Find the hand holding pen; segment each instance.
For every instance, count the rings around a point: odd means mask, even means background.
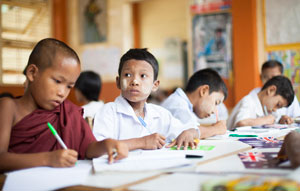
[[[48,162],[49,166],[56,167],[70,167],[75,165],[77,161],[78,153],[74,150],[68,149],[64,142],[63,141],[58,134],[54,127],[48,122],[47,124],[52,133],[55,137],[61,146],[62,146],[63,150],[62,149],[54,151],[47,153],[48,155]]]

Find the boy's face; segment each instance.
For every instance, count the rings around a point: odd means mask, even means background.
[[[198,89],[199,93],[199,98],[193,108],[195,114],[200,118],[206,118],[210,116],[211,114],[215,113],[216,109],[217,109],[216,106],[223,102],[224,98],[224,94],[221,92],[212,92],[210,95],[209,92],[209,86],[205,85],[203,86],[206,86],[202,89],[199,90],[200,86]],[[208,88],[204,88],[206,87],[208,87]]]
[[[264,84],[270,79],[276,76],[282,75],[279,67],[275,67],[271,68],[268,68],[263,70],[261,76],[262,83]]]
[[[134,103],[138,102],[147,101],[146,100],[152,91],[156,91],[159,85],[159,81],[157,80],[154,81],[154,72],[152,66],[147,62],[142,60],[138,60],[133,59],[126,61],[124,64],[120,75],[116,80],[118,88],[121,89],[122,96],[128,100],[130,102],[134,102]]]
[[[71,89],[74,85],[80,73],[80,66],[77,61],[73,58],[64,56],[59,53],[53,61],[52,66],[46,68],[42,71],[38,69],[35,65],[30,65],[30,69],[27,75],[30,82],[29,88],[32,93],[33,98],[38,106],[44,109],[48,110],[52,110],[63,102],[68,96]]]
[[[276,111],[276,110],[287,106],[287,100],[285,99],[280,95],[276,95],[276,86],[272,85],[274,86],[269,86],[266,90],[266,94],[262,99],[262,105],[267,107],[268,114],[269,113],[271,113]]]

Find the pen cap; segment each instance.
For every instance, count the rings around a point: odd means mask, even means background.
[[[53,134],[54,135],[58,134],[57,133],[53,126],[48,122],[47,124],[49,128]]]

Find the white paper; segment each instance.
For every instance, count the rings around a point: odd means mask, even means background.
[[[192,161],[185,158],[186,153],[192,153],[192,151],[172,150],[162,149],[164,150],[146,151],[137,151],[129,153],[128,158],[118,161],[112,164],[107,164],[107,157],[100,157],[93,160],[94,168],[96,172],[111,171],[140,171],[157,170],[176,167],[192,164]],[[199,154],[199,151],[195,151]]]
[[[15,171],[8,173],[4,184],[3,191],[14,190],[29,190],[33,191],[36,190],[54,190],[66,187],[71,186],[79,185],[83,183],[88,175],[91,171],[91,161],[77,161],[77,163],[74,167],[68,168],[60,168],[42,167],[38,167],[27,169]]]

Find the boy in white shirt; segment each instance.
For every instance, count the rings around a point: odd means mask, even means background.
[[[281,124],[289,124],[293,123],[293,118],[300,116],[300,108],[298,100],[295,94],[292,104],[288,107],[284,107],[280,109],[279,109],[273,114],[277,116],[276,121],[277,122]],[[282,75],[283,75],[283,70],[284,70],[283,66],[279,61],[275,60],[270,60],[265,62],[262,66],[261,71],[261,75],[260,77],[263,84],[264,84],[270,79],[275,76]],[[262,89],[260,88],[255,88],[250,93],[258,94],[257,93]]]
[[[215,113],[217,118],[217,107],[227,96],[227,90],[226,86],[224,82],[217,72],[211,69],[204,69],[198,71],[190,78],[184,92],[180,87],[162,103],[162,106],[169,110],[171,113],[183,123],[188,123],[192,121],[196,123],[201,119],[210,117],[210,115]],[[200,124],[199,127],[201,134],[201,138],[205,138],[216,135],[225,134],[227,129],[225,120],[216,119],[216,123],[208,126],[204,126]]]
[[[171,147],[176,145],[179,150],[183,145],[185,150],[189,146],[193,148],[198,144],[193,140],[199,138],[200,133],[196,124],[191,123],[187,124],[182,124],[178,119],[174,118],[170,112],[160,106],[146,103],[146,101],[152,91],[157,91],[159,84],[159,80],[157,80],[158,72],[158,63],[154,56],[145,49],[131,49],[121,57],[118,72],[119,75],[116,79],[117,86],[121,91],[121,95],[115,101],[106,104],[96,113],[93,132],[96,138],[100,140],[113,137],[126,143],[130,150],[141,149],[159,149],[163,147],[166,142],[173,142],[166,147]]]
[[[283,76],[275,76],[265,83],[261,91],[257,94],[250,93],[241,100],[234,108],[227,122],[227,128],[232,130],[237,127],[246,126],[252,126],[268,124],[273,124],[275,121],[275,117],[271,113],[282,107],[288,107],[292,102],[294,98],[294,91],[291,83],[289,79]]]

